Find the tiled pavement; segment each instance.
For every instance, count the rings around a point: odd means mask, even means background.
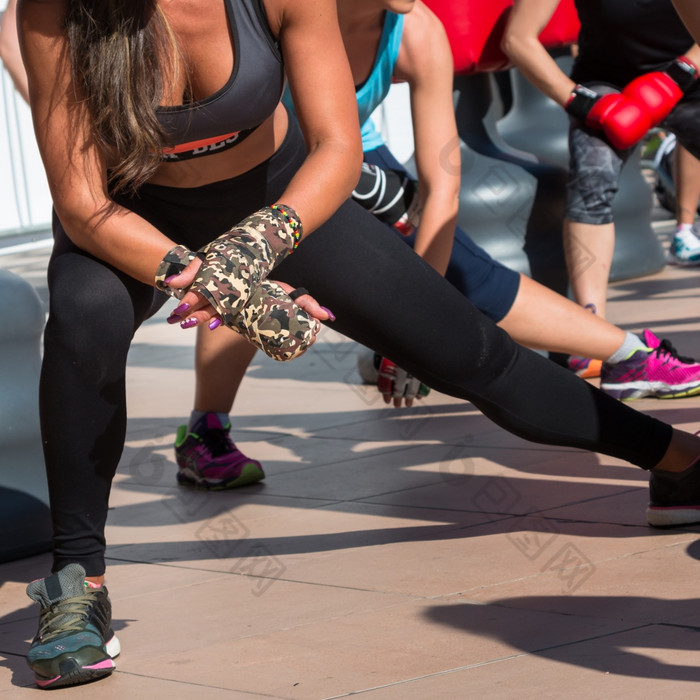
[[[193,390],[192,334],[163,323],[163,312],[139,330],[129,359],[129,437],[113,490],[108,528],[108,581],[123,652],[113,676],[98,684],[57,691],[62,697],[118,699],[335,698],[354,694],[375,700],[441,698],[690,698],[698,696],[700,679],[700,603],[693,592],[700,570],[700,528],[661,533],[645,526],[646,481],[643,472],[609,457],[525,443],[497,428],[468,405],[434,392],[415,409],[399,411],[384,407],[372,389],[358,385],[354,345],[328,330],[308,355],[286,366],[258,357],[246,377],[237,404],[234,432],[241,449],[263,461],[268,478],[261,484],[226,493],[197,493],[176,486],[172,446],[176,427],[189,412]],[[633,332],[649,326],[686,353],[700,356],[700,270],[666,268],[661,274],[613,285],[610,319]],[[36,625],[36,610],[23,593],[27,582],[48,573],[48,554],[0,565],[0,699],[37,697],[24,657]],[[663,402],[643,399],[635,407],[692,430],[700,428],[700,398]],[[0,267],[18,271],[44,294],[46,248],[0,257]],[[659,236],[667,235],[669,223],[660,221]]]

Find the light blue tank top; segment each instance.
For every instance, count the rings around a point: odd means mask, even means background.
[[[372,150],[384,144],[383,140],[370,116],[386,97],[390,89],[395,65],[398,56],[402,36],[404,19],[403,15],[386,12],[382,34],[374,65],[368,78],[363,85],[356,90],[360,123],[362,131],[362,142],[364,151]]]
[[[386,97],[390,89],[395,65],[399,51],[403,29],[404,16],[386,11],[383,29],[375,61],[371,72],[368,78],[356,91],[360,125],[361,123],[363,151],[374,150],[385,143],[370,116]],[[283,101],[289,108],[294,109],[288,87],[284,94]]]

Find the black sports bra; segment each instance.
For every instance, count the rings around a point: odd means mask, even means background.
[[[224,0],[233,38],[234,64],[233,71],[226,84],[218,91],[205,99],[188,104],[157,108],[156,115],[170,142],[163,149],[163,160],[167,162],[185,160],[210,154],[233,147],[248,136],[273,113],[279,102],[284,89],[284,70],[280,49],[270,29],[261,0]]]

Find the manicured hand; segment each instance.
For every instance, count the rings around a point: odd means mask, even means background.
[[[336,319],[329,310],[321,306],[306,290],[294,289],[289,285],[265,279],[253,292],[240,312],[229,327],[245,337],[268,356],[279,361],[287,361],[300,356],[314,343],[321,326],[320,321]],[[184,301],[172,313],[167,322],[174,324],[178,323],[184,328],[191,328],[206,323],[212,331],[223,323],[216,311],[202,296],[192,294],[197,300],[195,310]],[[189,284],[196,273],[198,259],[191,268],[187,268],[181,275],[169,279],[174,290]],[[192,293],[188,291],[185,299]]]
[[[298,242],[300,228],[296,214],[290,208],[274,205],[261,209],[241,222],[231,230],[215,239],[198,251],[198,256],[202,261],[190,288],[194,292],[201,294],[217,311],[226,325],[231,326],[253,292],[275,266],[279,264],[294,248]]]

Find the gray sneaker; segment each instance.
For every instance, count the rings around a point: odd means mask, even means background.
[[[78,564],[69,564],[57,573],[49,577],[31,582],[27,587],[27,595],[41,605],[39,628],[27,655],[27,662],[34,672],[36,685],[46,689],[79,684],[98,679],[111,674],[115,667],[113,659],[121,652],[119,642],[111,628],[111,606],[106,587],[90,588],[85,581],[85,570]]]

